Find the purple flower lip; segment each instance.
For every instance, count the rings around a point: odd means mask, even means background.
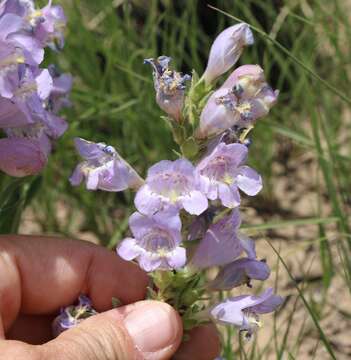
[[[95,143],[79,138],[75,138],[75,145],[77,150],[84,160],[76,168],[70,178],[70,181],[73,186],[77,186],[85,179],[87,189],[92,190],[97,190],[97,189],[116,192],[130,188],[137,189],[142,185],[143,181],[133,168],[124,160],[122,159],[114,148],[103,143]]]
[[[208,287],[212,290],[229,290],[233,288],[241,285],[246,284],[251,287],[250,283],[251,279],[260,280],[262,281],[267,279],[270,274],[270,269],[264,261],[259,261],[255,259],[245,258],[241,258],[221,268],[215,279],[209,283]]]
[[[185,83],[192,78],[188,75],[184,75],[168,68],[171,58],[166,56],[161,56],[156,59],[151,58],[144,60],[144,63],[150,64],[153,68],[154,85],[156,93],[156,100],[161,109],[177,121],[180,120],[184,102],[184,96],[186,87]]]
[[[231,213],[209,227],[196,249],[188,265],[190,268],[197,269],[203,269],[215,266],[222,266],[233,262],[244,250],[250,259],[256,257],[254,241],[242,235],[238,231],[241,223],[240,214],[238,209],[234,209]]]
[[[186,259],[186,254],[185,249],[179,246],[181,242],[181,222],[178,214],[172,210],[165,212],[160,212],[151,216],[146,216],[136,212],[130,218],[129,222],[134,238],[127,238],[123,240],[116,250],[119,256],[126,260],[137,260],[141,268],[148,272],[158,269],[163,270],[177,269],[185,265]]]
[[[262,326],[259,320],[259,315],[272,312],[283,303],[283,298],[273,294],[273,289],[269,288],[258,296],[245,295],[229,298],[221,303],[216,305],[210,310],[210,314],[213,320],[220,323],[233,325],[239,328],[240,331],[247,331],[247,337],[250,338],[257,329]]]
[[[213,43],[210,52],[207,66],[203,77],[208,84],[214,81],[218,77],[230,69],[238,60],[245,46],[252,45],[254,41],[252,33],[247,23],[240,23],[226,29],[219,34]]]
[[[188,213],[198,215],[205,211],[209,205],[205,195],[204,196],[200,190],[199,178],[192,164],[184,158],[173,161],[164,160],[154,165],[150,168],[144,185],[139,190],[135,199],[135,206],[141,213],[151,215],[159,211],[171,208],[179,209],[184,208]]]
[[[196,168],[196,170],[201,177],[202,192],[207,195],[208,199],[213,200],[220,199],[223,206],[230,208],[238,207],[240,203],[240,197],[238,189],[240,189],[248,195],[253,196],[257,194],[262,188],[262,180],[259,174],[249,167],[244,164],[247,158],[248,150],[246,146],[241,144],[229,144],[219,143],[216,147],[210,154],[200,161]]]

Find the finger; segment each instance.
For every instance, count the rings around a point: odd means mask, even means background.
[[[112,310],[89,318],[76,327],[64,332],[56,339],[40,347],[43,359],[53,359],[58,352],[62,359],[74,359],[79,360],[94,359],[98,356],[99,360],[127,360],[131,359],[162,360],[169,359],[174,353],[180,344],[182,336],[182,326],[180,318],[174,309],[165,303],[153,301],[144,301]]]
[[[7,339],[23,341],[29,344],[38,345],[52,340],[53,336],[52,325],[55,315],[26,315],[20,314],[7,332],[6,337]]]
[[[52,313],[62,306],[68,305],[74,302],[80,293],[88,294],[92,299],[94,307],[100,312],[111,308],[111,298],[116,297],[124,303],[128,303],[144,298],[147,282],[147,276],[135,265],[121,259],[114,253],[90,243],[49,237],[0,236],[0,313],[5,331],[10,327],[20,311],[25,314],[48,314]]]
[[[203,360],[212,360],[219,356],[221,348],[220,343],[219,335],[215,326],[213,325],[204,325],[191,330],[188,335],[190,336],[189,340],[183,342],[173,359],[176,360],[186,360],[190,359]]]

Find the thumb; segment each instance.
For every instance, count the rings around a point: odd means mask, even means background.
[[[136,360],[140,359],[153,360],[160,360],[169,359],[177,349],[182,339],[182,326],[180,318],[176,311],[166,303],[154,301],[143,301],[111,310],[91,317],[82,322],[79,326],[63,332],[60,336],[41,347],[44,359],[85,360]]]

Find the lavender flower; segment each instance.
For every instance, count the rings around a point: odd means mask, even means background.
[[[200,116],[200,124],[196,134],[198,138],[204,138],[222,133],[225,130],[235,126],[247,128],[253,124],[258,119],[267,115],[270,109],[276,102],[279,92],[273,89],[266,83],[263,70],[258,65],[245,65],[236,69],[225,82],[222,87],[213,93],[207,102]]]
[[[39,119],[44,122],[46,117],[46,112],[43,106],[43,101],[49,97],[52,87],[52,79],[47,69],[33,71],[27,66],[19,75],[19,80],[17,88],[10,99],[0,98],[1,109],[0,112],[0,127],[5,128],[15,127],[35,123]]]
[[[51,0],[49,0],[48,5],[38,11],[34,12],[34,18],[38,19],[34,32],[35,37],[45,45],[43,46],[47,45],[55,50],[57,49],[59,50],[63,48],[64,44],[64,40],[63,31],[66,25],[66,18],[63,11],[62,7],[58,5],[53,6]]]
[[[161,210],[171,207],[179,209],[184,208],[188,213],[198,215],[205,211],[209,205],[206,196],[200,192],[200,181],[199,177],[195,172],[193,165],[187,159],[179,159],[174,161],[163,160],[149,168],[145,184],[139,190],[136,195],[135,202],[136,207],[141,213],[151,215]]]
[[[246,252],[249,258],[255,258],[256,256],[254,242],[250,239],[238,233],[241,222],[239,211],[235,208],[231,213],[209,227],[205,235],[197,247],[193,256],[190,261],[189,266],[195,269],[202,269],[214,266],[221,266],[230,263],[244,251]]]
[[[12,62],[17,63],[19,58],[21,63],[23,62],[27,64],[35,66],[42,62],[44,55],[43,45],[35,38],[31,32],[25,31],[25,18],[12,13],[8,13],[5,9],[0,17],[0,41],[2,45],[6,44],[10,49],[16,49],[19,56],[15,57]]]
[[[11,176],[20,177],[37,174],[45,167],[51,148],[50,142],[47,136],[41,131],[39,136],[33,137],[13,137],[0,139],[0,170]]]
[[[53,332],[54,337],[57,337],[60,333],[76,326],[82,322],[82,321],[91,316],[98,314],[92,306],[92,302],[88,297],[84,295],[80,295],[78,300],[78,304],[69,306],[61,309],[60,315],[55,318],[52,326]]]
[[[92,190],[118,191],[122,191],[128,188],[136,189],[142,185],[143,181],[133,168],[124,160],[120,156],[113,147],[102,143],[95,143],[79,138],[75,138],[75,146],[80,155],[84,158],[84,161],[79,164],[74,171],[70,179],[71,184],[74,186],[78,186],[83,180],[85,177],[87,189]]]
[[[228,144],[220,143],[216,148],[197,165],[196,169],[201,178],[202,190],[210,200],[220,199],[222,203],[225,207],[232,208],[237,207],[240,203],[240,197],[238,189],[242,189],[247,195],[254,196],[262,189],[262,180],[259,174],[248,166],[243,165],[247,159],[248,150],[246,146],[241,144]]]
[[[185,249],[179,246],[181,242],[181,222],[178,214],[173,211],[161,212],[151,216],[146,216],[137,212],[132,215],[129,220],[129,224],[134,237],[124,239],[117,249],[117,253],[125,260],[130,260],[137,259],[141,268],[149,272],[157,269],[164,270],[177,269],[185,265],[186,257],[186,253]]]
[[[239,23],[226,29],[219,34],[212,45],[210,52],[207,66],[203,77],[207,83],[210,83],[228,70],[237,62],[245,46],[252,45],[254,41],[252,32],[247,24],[243,23]]]
[[[267,264],[263,261],[259,261],[255,259],[245,258],[241,258],[231,263],[226,265],[222,268],[220,270],[216,277],[208,286],[212,290],[230,290],[235,287],[246,284],[251,287],[250,283],[251,279],[260,280],[266,280],[270,274],[270,270]]]
[[[179,121],[181,117],[181,113],[184,105],[185,82],[192,78],[188,75],[184,75],[168,68],[168,65],[172,58],[165,56],[161,56],[156,59],[151,58],[149,59],[145,59],[144,62],[152,65],[153,69],[154,86],[156,93],[156,100],[161,109],[177,121]]]
[[[260,295],[256,296],[244,295],[230,298],[212,308],[210,313],[213,320],[220,323],[233,325],[237,327],[242,331],[247,331],[246,337],[251,338],[252,334],[255,333],[258,328],[262,326],[259,320],[259,314],[263,314],[273,312],[283,302],[283,298],[273,294],[273,289],[269,288]]]

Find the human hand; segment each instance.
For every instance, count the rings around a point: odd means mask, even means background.
[[[137,301],[144,298],[148,280],[145,273],[132,263],[124,261],[108,250],[86,242],[61,239],[50,237],[0,236],[0,360],[25,360],[59,359],[70,360],[127,360],[140,359],[161,360],[171,358],[181,360],[211,360],[217,356],[219,351],[219,339],[213,326],[204,326],[192,330],[189,341],[183,344],[174,356],[183,335],[181,321],[177,313],[167,304],[154,301]],[[60,307],[72,304],[82,292],[91,298],[94,308],[101,313],[85,320],[76,327],[66,331],[56,338],[52,338],[51,324]],[[119,298],[125,305],[110,311],[112,297]]]

